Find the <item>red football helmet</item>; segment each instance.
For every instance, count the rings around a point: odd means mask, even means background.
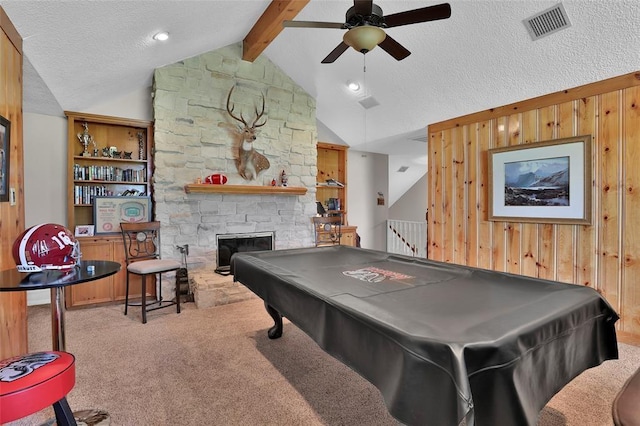
[[[15,241],[13,245],[13,256],[19,272],[38,272],[49,269],[60,270],[73,268],[80,261],[80,254],[79,243],[68,229],[61,225],[47,223],[36,225],[24,231]]]

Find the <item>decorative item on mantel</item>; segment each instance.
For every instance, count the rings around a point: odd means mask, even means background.
[[[262,108],[259,113],[255,106],[256,117],[250,125],[246,121],[241,112],[239,117],[233,114],[234,105],[230,104],[231,96],[235,86],[232,86],[227,97],[227,111],[231,117],[243,125],[238,125],[238,132],[241,138],[236,159],[236,167],[241,177],[246,180],[252,180],[257,179],[260,173],[265,170],[269,169],[270,165],[269,160],[263,155],[256,151],[253,144],[257,137],[256,134],[258,128],[264,126],[267,121],[266,117],[263,123],[257,123],[264,113],[265,103],[264,93],[262,96]]]
[[[225,184],[227,183],[227,179],[226,175],[219,173],[215,174],[211,174],[205,178],[205,183],[208,184]]]
[[[280,177],[281,184],[281,186],[286,187],[287,187],[288,183],[288,177],[286,174],[285,170],[282,170]]]
[[[80,155],[84,157],[91,157],[92,155],[88,149],[89,144],[93,144],[95,148],[95,142],[93,138],[89,133],[88,128],[88,123],[86,122],[82,124],[84,129],[83,132],[77,134],[77,138],[83,147],[83,151]]]

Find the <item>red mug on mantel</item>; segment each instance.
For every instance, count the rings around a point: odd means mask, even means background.
[[[214,174],[207,176],[205,179],[205,183],[210,184],[226,184],[227,182],[227,177],[223,174]]]

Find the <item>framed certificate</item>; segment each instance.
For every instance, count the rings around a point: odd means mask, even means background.
[[[135,197],[120,196],[118,197],[95,197],[93,203],[95,234],[107,234],[120,232],[120,222],[126,222],[134,223],[143,222],[147,222],[151,220],[151,201],[150,197],[135,196]]]

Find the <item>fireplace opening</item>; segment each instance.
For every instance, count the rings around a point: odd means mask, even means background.
[[[234,253],[241,252],[269,250],[274,250],[274,244],[275,234],[272,230],[267,232],[235,234],[216,234],[217,245],[216,266],[215,272],[222,275],[230,275],[230,263],[231,257]]]

